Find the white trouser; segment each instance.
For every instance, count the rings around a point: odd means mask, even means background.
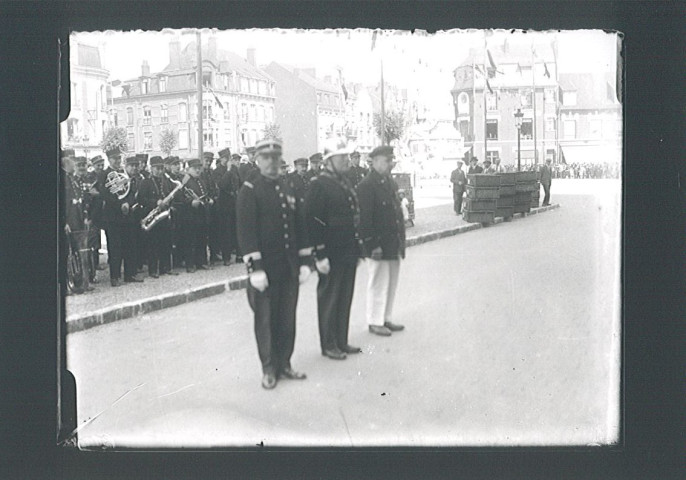
[[[400,260],[373,260],[367,257],[366,262],[368,270],[367,300],[366,309],[367,324],[372,325],[383,326],[385,322],[391,321],[392,312],[394,299],[397,288],[399,276]]]

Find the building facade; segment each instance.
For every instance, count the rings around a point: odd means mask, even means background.
[[[300,157],[308,157],[316,152],[322,152],[328,138],[345,137],[345,105],[341,87],[333,82],[317,79],[314,69],[303,69],[280,63],[273,62],[265,68],[266,73],[275,80],[276,88],[275,114],[276,122],[280,127],[284,144],[284,157],[289,163]]]
[[[70,46],[70,88],[71,108],[68,118],[60,125],[62,148],[74,148],[76,154],[89,157],[101,153],[99,144],[108,125],[107,84],[109,73],[103,66],[100,52],[98,47],[78,43],[72,38]]]
[[[199,150],[198,143],[197,44],[193,40],[182,49],[177,37],[169,43],[169,64],[161,72],[151,73],[146,61],[142,63],[140,77],[124,81],[113,101],[114,107],[112,113],[113,125],[127,128],[128,152],[140,152],[152,155],[165,155],[160,146],[160,137],[163,131],[171,131],[177,143],[169,154],[185,157],[197,156]],[[247,60],[232,52],[218,49],[215,37],[210,37],[202,49],[202,64],[203,102],[202,106],[203,150],[215,152],[226,147],[240,153],[263,137],[266,126],[275,122],[275,81],[255,64],[255,51],[249,48]]]
[[[379,139],[374,128],[374,111],[372,99],[368,89],[360,84],[350,84],[346,86],[347,96],[345,110],[345,132],[349,143],[355,146],[356,150],[362,154],[368,154],[373,148],[379,144]]]
[[[560,102],[557,75],[556,55],[552,45],[538,45],[534,48],[509,46],[506,41],[503,45],[489,46],[488,52],[472,50],[467,60],[454,71],[455,84],[452,90],[456,127],[464,139],[468,157],[473,155],[482,160],[486,157],[492,160],[497,157],[506,165],[516,165],[519,154],[522,165],[538,163],[550,157],[554,162],[559,158],[558,123]],[[519,150],[517,145],[518,135],[514,114],[518,109],[523,115]]]

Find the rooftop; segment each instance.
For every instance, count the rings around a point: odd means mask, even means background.
[[[616,93],[614,77],[608,73],[560,73],[559,78],[560,87],[564,91],[577,91],[577,103],[572,107],[561,107],[566,109],[570,108],[575,109],[586,109],[605,108],[614,106],[619,107],[619,103]]]
[[[103,68],[101,62],[99,49],[97,47],[78,43],[77,48],[77,61],[79,66],[94,68]]]
[[[331,93],[340,93],[338,87],[323,81],[311,75],[302,69],[294,66],[279,62],[272,62],[296,76],[301,80],[317,90],[325,91]]]

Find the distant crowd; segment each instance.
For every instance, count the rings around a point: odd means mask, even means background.
[[[606,163],[583,163],[561,164],[555,165],[553,169],[553,178],[570,179],[618,179],[620,174],[619,164],[615,163]]]

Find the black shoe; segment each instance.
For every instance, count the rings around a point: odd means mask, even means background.
[[[121,282],[120,279],[116,278],[112,279],[111,280],[111,286],[113,287],[117,287],[121,286]]]
[[[100,264],[96,266],[96,270],[101,271],[106,269],[108,267],[104,264]]]
[[[282,377],[293,380],[302,380],[307,378],[306,374],[304,373],[293,370],[290,366],[287,368],[283,369],[280,374],[280,377]]]
[[[335,360],[343,360],[347,358],[347,354],[342,351],[336,348],[334,349],[327,349],[322,351],[322,355]]]
[[[223,263],[224,266],[230,266],[231,264],[230,260],[224,260]]]
[[[151,273],[153,274],[149,274],[150,277],[156,279],[158,279],[160,275],[156,273]]]
[[[190,268],[186,268],[186,272],[189,273],[194,273],[196,272],[196,268],[194,267],[188,267]]]
[[[270,373],[266,373],[263,375],[262,382],[262,387],[266,389],[271,389],[275,388],[277,381],[276,377],[272,374]]]
[[[386,322],[385,321],[384,326],[392,332],[402,331],[405,327],[404,326],[399,324],[395,324],[391,322]]]
[[[143,281],[143,279],[142,279],[137,276],[132,276],[134,277],[125,277],[124,282],[127,283],[142,283]]]
[[[392,334],[391,330],[384,326],[370,325],[369,328],[370,333],[371,333],[382,336],[391,336]]]
[[[344,353],[349,354],[355,354],[363,352],[361,348],[349,345],[346,345],[341,349]]]
[[[179,273],[172,270],[170,270],[163,273],[166,275],[170,275],[174,276],[179,275]]]
[[[201,265],[196,268],[199,270],[211,270],[212,268],[210,266],[206,265]]]

